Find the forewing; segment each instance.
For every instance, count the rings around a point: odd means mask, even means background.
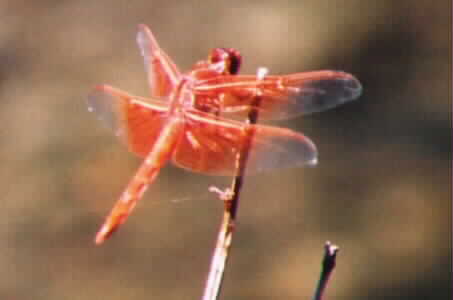
[[[170,58],[159,46],[151,31],[147,26],[142,24],[139,28],[137,35],[137,43],[144,60],[145,67],[148,77],[148,83],[150,88],[151,96],[156,98],[167,99],[177,83],[181,75],[177,67]]]
[[[124,92],[106,85],[100,85],[95,88],[88,98],[88,106],[90,111],[95,113],[97,117],[121,139],[128,147],[132,152],[140,156],[146,156],[157,138],[165,122],[167,113],[167,107],[165,102],[138,97],[130,95]]]
[[[247,145],[247,140],[252,132],[252,139],[249,150],[249,156],[246,167],[246,174],[248,174],[280,168],[297,167],[317,164],[317,151],[313,142],[303,135],[288,129],[258,125],[250,125],[218,117],[195,110],[186,113],[185,132],[173,156],[174,163],[178,166],[194,172],[199,172],[212,175],[233,175],[235,171],[237,156],[241,149]]]
[[[281,76],[266,76],[262,81],[251,75],[221,76],[198,83],[194,88],[194,94],[200,98],[215,99],[220,103],[219,110],[222,114],[228,117],[235,114],[242,115],[248,112],[255,101],[256,94],[260,93],[261,98],[256,108],[260,113],[260,119],[284,119],[326,110],[358,98],[362,90],[360,82],[351,74],[335,71],[314,71]]]

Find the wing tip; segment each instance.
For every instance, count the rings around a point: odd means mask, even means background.
[[[316,145],[311,139],[304,135],[299,133],[295,133],[300,136],[300,140],[304,142],[300,143],[301,149],[302,154],[303,152],[305,157],[307,158],[303,161],[303,165],[309,167],[315,167],[318,163],[318,151]]]
[[[116,135],[120,134],[119,117],[119,103],[116,102],[116,97],[120,97],[120,95],[115,95],[115,89],[110,86],[104,84],[100,84],[93,87],[92,91],[87,95],[87,101],[88,111],[94,113],[97,119],[103,122],[104,126],[110,129],[114,130]]]
[[[318,159],[319,158],[315,157],[314,158],[308,161],[306,161],[305,165],[308,167],[316,167],[318,164]]]
[[[350,91],[351,95],[351,100],[355,100],[359,98],[359,97],[362,93],[363,89],[363,87],[360,81],[354,76],[350,74],[346,73],[347,74],[349,75],[347,79],[348,85],[345,87]]]
[[[298,159],[295,157],[289,159],[294,160],[294,166],[297,167],[303,166],[304,167],[315,167],[318,163],[318,151],[315,143],[308,137],[301,133],[297,132],[287,129],[288,133],[288,137],[292,137],[288,140],[290,141],[287,145],[289,152],[295,154],[297,153]]]
[[[95,85],[92,89],[92,91],[88,94],[87,98],[88,110],[91,112],[97,112],[98,110],[99,103],[100,99],[100,93],[104,93],[109,90],[109,86],[104,84],[98,84],[100,85]]]
[[[138,44],[143,56],[145,56],[145,50],[148,46],[151,51],[155,51],[160,48],[159,47],[157,41],[152,32],[148,26],[142,23],[137,26],[138,30],[136,38],[137,44]]]
[[[296,101],[302,108],[305,114],[324,111],[344,104],[351,101],[358,99],[362,93],[363,89],[362,85],[358,79],[354,76],[352,74],[340,71],[327,70],[329,71],[320,71],[320,76],[311,80],[306,82],[306,86],[309,90],[301,89],[301,93],[296,95]]]
[[[315,143],[308,137],[298,132],[285,128],[274,128],[266,127],[266,130],[272,130],[272,134],[273,142],[279,146],[268,149],[264,149],[263,153],[256,153],[257,162],[253,164],[262,166],[256,170],[261,171],[271,170],[277,168],[315,167],[318,162],[318,152]],[[260,128],[264,129],[261,125]]]
[[[92,90],[94,92],[103,92],[107,91],[112,90],[111,86],[110,86],[106,84],[97,84],[99,85],[95,85]]]
[[[149,29],[147,25],[143,23],[139,23],[137,26],[137,28],[140,32],[142,30],[144,31],[148,29]]]
[[[137,25],[137,28],[138,34],[143,33],[147,35],[148,36],[153,36],[151,31],[149,27],[145,24],[143,23],[141,23]]]
[[[349,73],[342,71],[333,71],[334,75],[341,81],[345,83],[343,88],[349,92],[348,98],[347,96],[347,101],[352,100],[358,99],[361,94],[362,94],[363,88],[363,87],[360,81],[353,75]]]

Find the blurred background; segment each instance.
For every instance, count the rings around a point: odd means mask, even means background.
[[[241,51],[244,61],[242,73],[255,73],[258,66],[267,66],[274,75],[321,69],[343,70],[357,76],[365,87],[361,99],[333,110],[274,124],[303,132],[318,145],[320,162],[317,168],[280,170],[247,178],[243,192],[232,256],[225,280],[223,299],[308,299],[312,294],[319,274],[324,242],[328,239],[341,247],[336,269],[327,291],[327,299],[451,299],[451,76],[451,1],[332,1],[96,1],[4,1],[0,3],[0,155],[2,166],[0,170],[1,203],[0,250],[0,299],[16,300],[37,299],[197,299],[201,296],[222,211],[222,204],[207,188],[212,185],[226,187],[231,178],[218,178],[189,173],[171,166],[164,169],[126,224],[104,246],[96,247],[93,242],[96,231],[140,163],[124,146],[87,111],[86,96],[95,84],[108,83],[134,94],[147,96],[144,67],[135,42],[137,23],[148,23],[162,46],[183,70],[187,70],[213,47],[235,47]]]

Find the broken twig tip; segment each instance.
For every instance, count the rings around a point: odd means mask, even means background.
[[[334,256],[338,253],[339,249],[339,247],[337,245],[333,244],[329,241],[328,240],[325,244],[325,248],[326,254],[330,256]]]

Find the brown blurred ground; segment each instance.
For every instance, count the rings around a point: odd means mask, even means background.
[[[302,131],[316,142],[320,152],[320,165],[313,169],[284,170],[248,178],[242,199],[239,225],[230,268],[227,274],[224,299],[309,299],[317,280],[324,241],[331,240],[341,246],[338,266],[328,290],[328,299],[449,299],[451,254],[451,147],[450,112],[451,84],[450,1],[282,1],[278,2],[238,1],[209,2],[187,1],[4,1],[0,3],[0,141],[2,208],[0,239],[0,299],[167,299],[197,299],[201,294],[222,206],[206,189],[211,185],[225,186],[229,180],[196,175],[171,167],[165,169],[121,231],[102,247],[95,247],[92,241],[98,227],[139,163],[86,109],[85,98],[93,85],[106,82],[135,94],[146,95],[145,75],[135,41],[136,24],[145,23],[151,27],[161,44],[182,68],[186,69],[216,46],[235,47],[242,52],[245,64],[242,72],[253,73],[260,66],[267,66],[272,73],[288,73],[316,69],[337,69],[355,74],[363,83],[364,93],[360,100],[332,111],[280,124]]]

